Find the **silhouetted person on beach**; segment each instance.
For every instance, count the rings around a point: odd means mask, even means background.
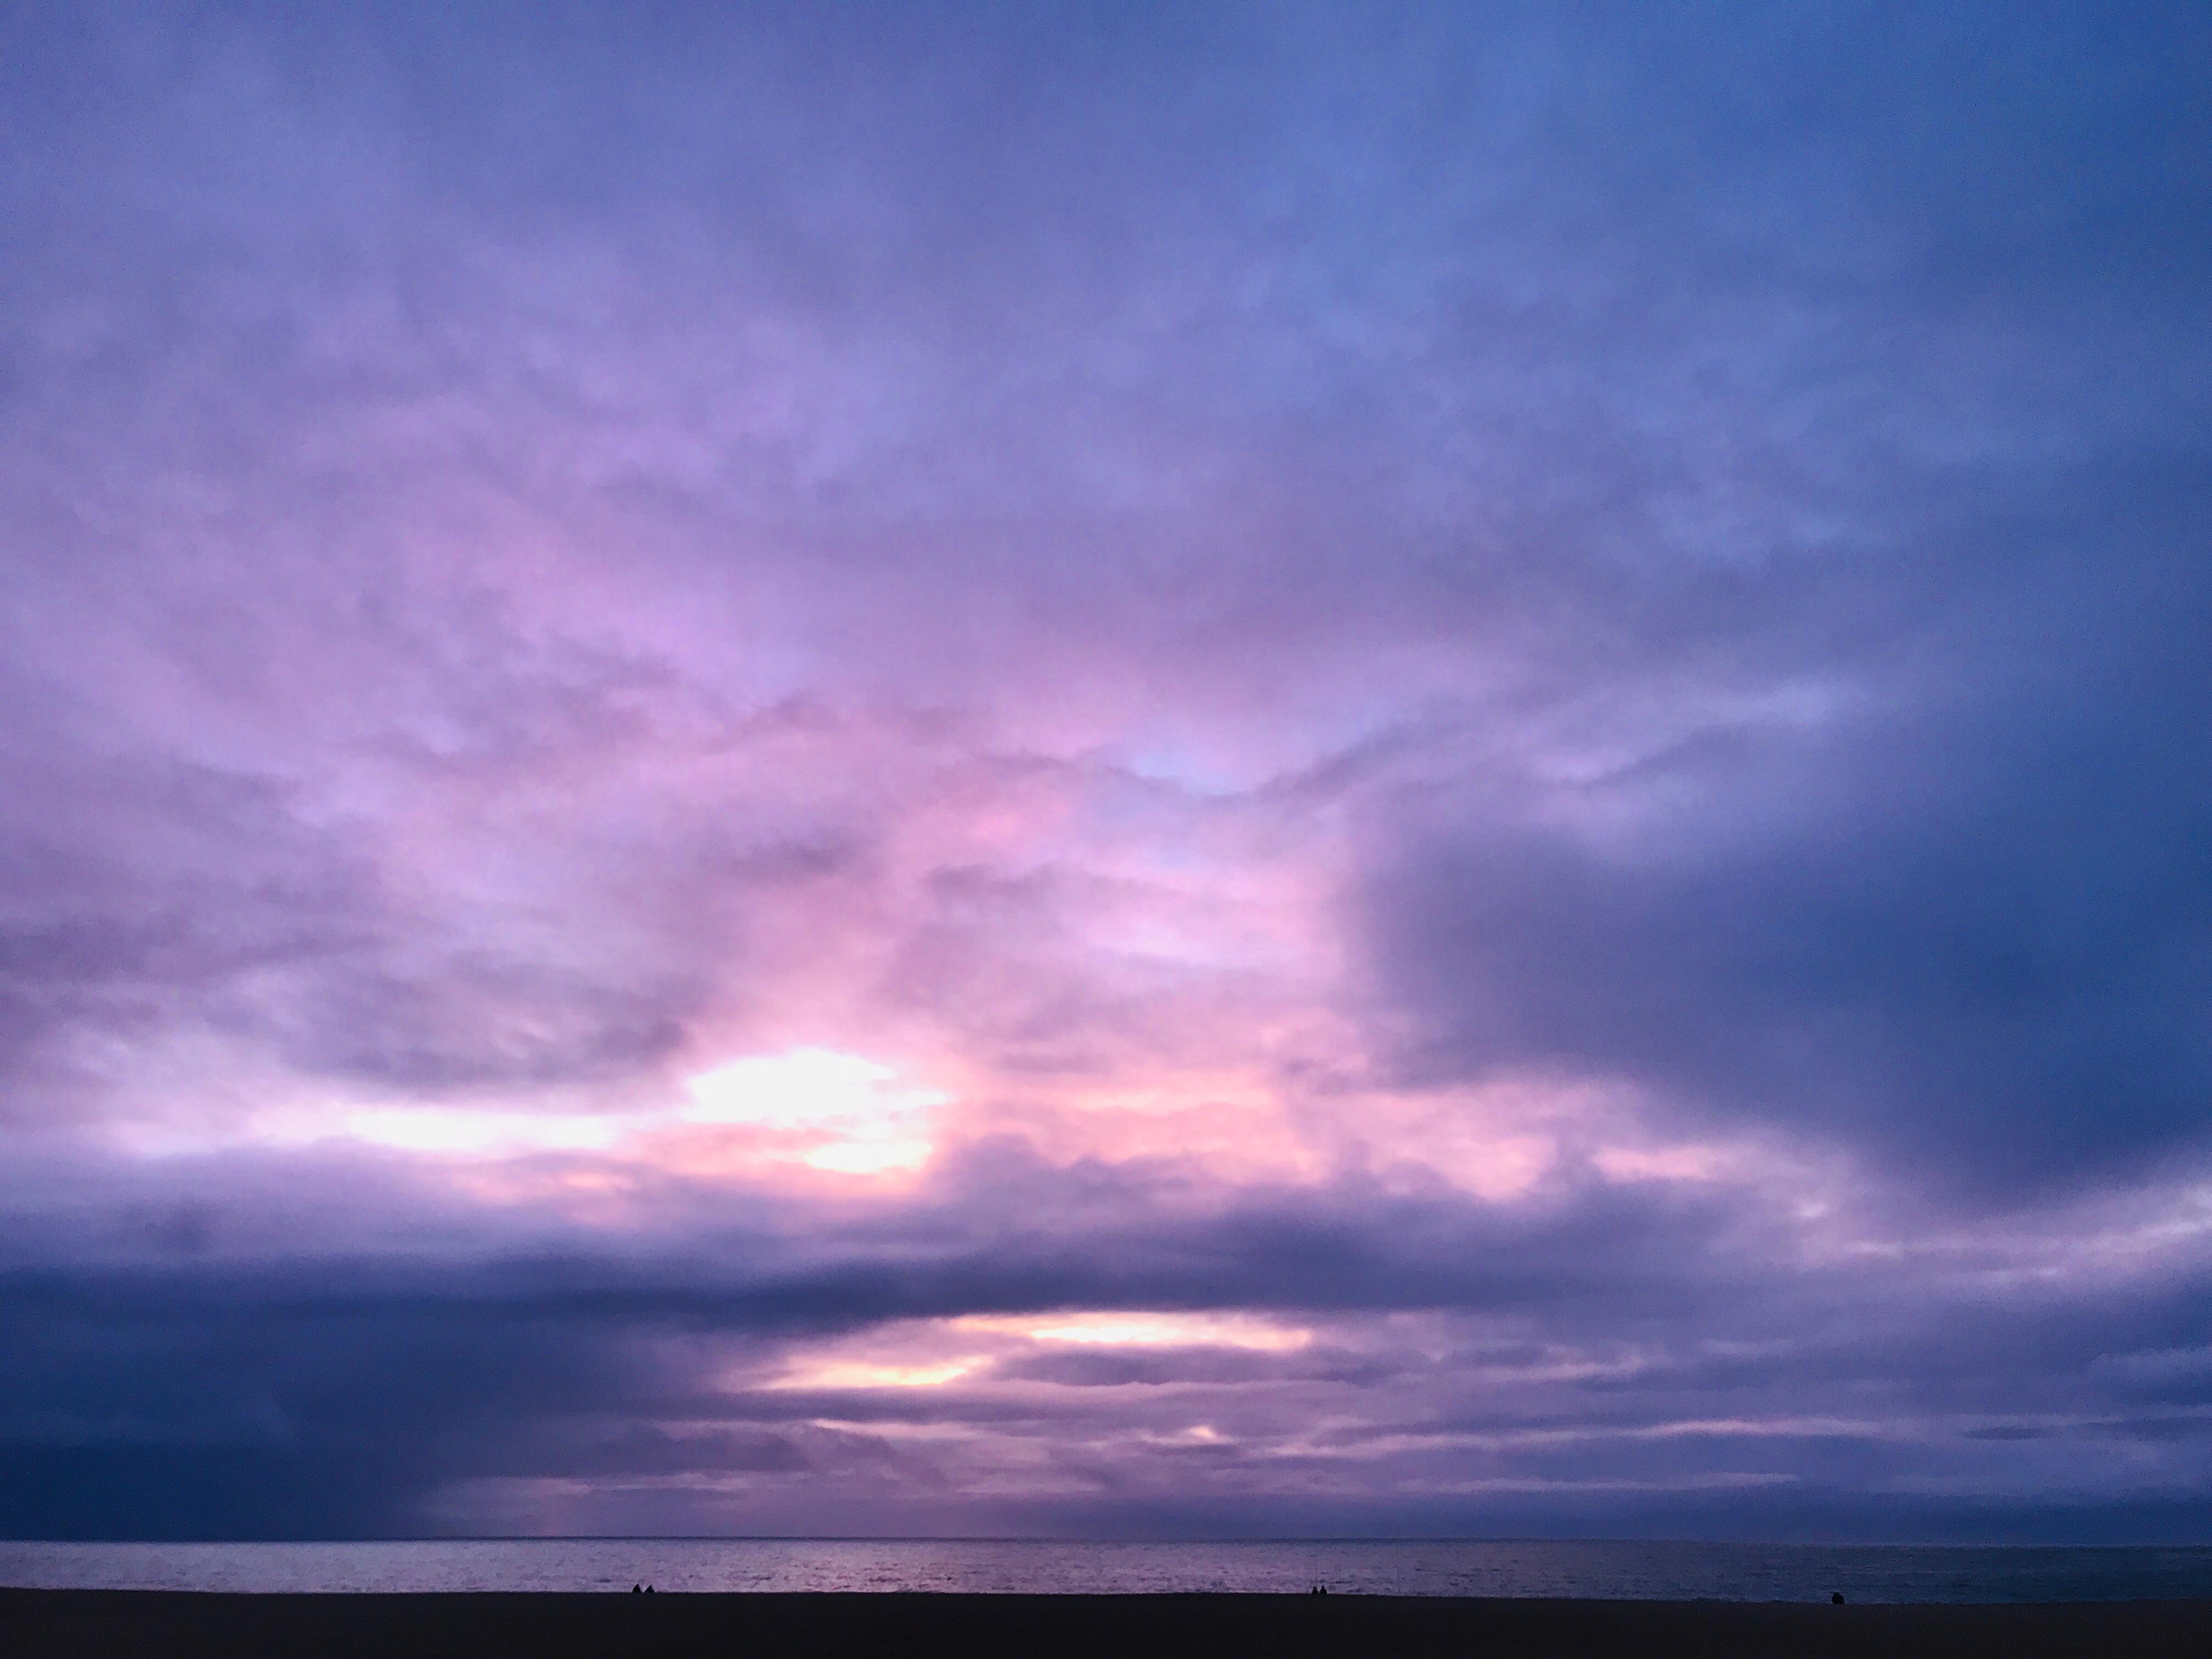
[[[632,1594],[641,1594],[643,1587],[641,1583],[634,1583]]]
[[[1845,1604],[1845,1596],[1839,1591],[1832,1593],[1831,1601],[1832,1605],[1841,1606]]]

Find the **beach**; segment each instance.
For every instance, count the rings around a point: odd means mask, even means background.
[[[565,1656],[836,1656],[837,1659],[923,1653],[1180,1656],[1383,1655],[1771,1655],[1941,1654],[1951,1658],[2107,1653],[2203,1657],[2212,1647],[2212,1601],[1879,1606],[1357,1596],[542,1594],[243,1595],[177,1592],[0,1589],[0,1652],[13,1659],[134,1656],[411,1656],[415,1659],[565,1659]]]

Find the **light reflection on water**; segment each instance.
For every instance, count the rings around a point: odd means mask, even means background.
[[[1814,1601],[1839,1590],[1854,1601],[2071,1601],[2212,1596],[2212,1547],[2036,1548],[1787,1546],[1617,1541],[1293,1541],[1137,1543],[983,1540],[561,1539],[283,1544],[151,1544],[0,1542],[0,1585],[27,1587],[329,1592],[626,1590],[645,1581],[665,1591],[915,1591],[1010,1593],[1302,1592],[1320,1583],[1339,1594]]]

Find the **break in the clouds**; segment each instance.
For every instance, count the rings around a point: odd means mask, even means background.
[[[0,1530],[17,1535],[325,1535],[438,1532],[1646,1533],[2088,1539],[2201,1534],[2212,1510],[2212,172],[2201,8],[782,7],[9,7],[0,34]]]

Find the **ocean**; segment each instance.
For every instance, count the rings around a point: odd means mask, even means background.
[[[1591,1540],[1080,1542],[983,1540],[740,1540],[591,1538],[307,1543],[139,1543],[0,1542],[0,1586],[309,1592],[627,1590],[636,1582],[665,1591],[911,1591],[1012,1593],[1304,1592],[1319,1583],[1340,1595],[1825,1601],[1833,1591],[1862,1602],[2002,1602],[2212,1597],[2212,1547],[1855,1547]]]

